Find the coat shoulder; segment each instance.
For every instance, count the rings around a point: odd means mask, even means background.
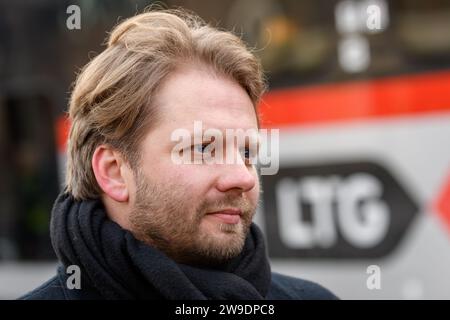
[[[53,277],[37,288],[18,298],[20,300],[66,300],[67,298],[64,293],[64,288],[57,274],[55,276]]]
[[[64,272],[62,267],[58,267],[57,274],[42,285],[19,298],[19,300],[101,300],[103,299],[97,290],[96,290],[86,282],[82,283],[82,288],[76,289],[71,289],[67,288],[68,275]]]
[[[318,284],[311,281],[301,279],[272,272],[272,279],[267,298],[275,300],[284,299],[289,300],[293,299],[298,300],[334,300],[338,299],[332,292]]]
[[[316,283],[310,281],[288,276],[273,272],[270,288],[266,298],[270,300],[279,300],[283,299],[290,300],[334,300],[338,299],[332,292]],[[90,294],[85,297],[83,296],[87,294],[80,296],[81,292],[75,297],[67,297],[64,286],[59,276],[56,275],[37,288],[18,298],[20,300],[59,300],[91,298],[98,299]]]

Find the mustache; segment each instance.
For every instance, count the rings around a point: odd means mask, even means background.
[[[209,212],[213,212],[222,210],[231,207],[240,209],[242,211],[242,215],[245,216],[251,214],[256,208],[256,204],[252,204],[250,200],[242,197],[238,197],[229,195],[222,199],[215,200],[211,201],[204,201],[200,206],[197,211],[201,216],[205,215]]]

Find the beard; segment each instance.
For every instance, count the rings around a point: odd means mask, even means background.
[[[177,262],[191,265],[210,266],[220,264],[237,256],[243,249],[256,208],[257,204],[252,202],[242,193],[232,193],[224,194],[221,199],[210,200],[204,199],[197,205],[189,193],[189,186],[182,186],[175,183],[163,184],[156,184],[139,171],[135,173],[136,189],[135,205],[129,217],[130,225],[136,238],[158,249]],[[207,213],[230,207],[239,208],[242,213],[238,224],[233,224],[205,221]]]

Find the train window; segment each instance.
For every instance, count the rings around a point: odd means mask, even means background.
[[[406,1],[366,0],[362,1],[342,0],[299,1],[291,0],[239,0],[228,2],[206,4],[200,0],[174,0],[166,2],[170,5],[187,6],[200,14],[206,20],[242,35],[246,41],[256,48],[256,52],[260,57],[269,79],[271,88],[308,84],[362,79],[445,68],[450,67],[450,37],[444,32],[435,32],[435,30],[448,30],[450,26],[450,3],[446,1]],[[369,28],[367,22],[370,17],[368,8],[372,4],[379,8],[381,26],[378,30]]]

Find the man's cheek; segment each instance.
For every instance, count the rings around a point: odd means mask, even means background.
[[[255,204],[259,201],[260,193],[261,193],[260,182],[257,176],[257,182],[256,180],[255,187],[251,190],[250,191],[250,198],[251,198],[253,203]]]

